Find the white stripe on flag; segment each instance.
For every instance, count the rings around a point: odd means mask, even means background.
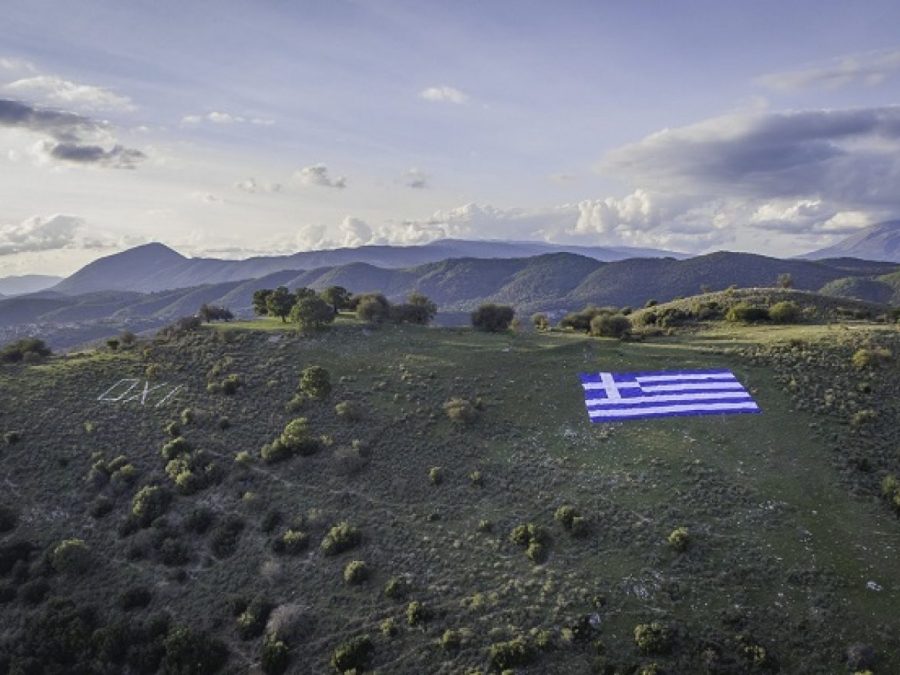
[[[726,392],[714,392],[708,393],[665,394],[650,396],[639,396],[612,400],[603,398],[597,399],[586,399],[586,406],[597,405],[625,405],[633,403],[670,402],[685,400],[711,400],[734,399],[751,399],[750,393],[744,392],[736,392],[732,393]]]
[[[736,380],[735,376],[731,373],[711,373],[707,374],[681,374],[642,376],[638,376],[635,378],[639,383],[652,382],[686,381],[697,380]]]
[[[622,418],[658,414],[685,412],[709,412],[731,410],[758,410],[757,404],[753,401],[738,403],[715,403],[674,405],[651,407],[611,410],[613,409],[588,410],[589,417],[609,417]]]
[[[696,383],[678,384],[656,385],[642,387],[641,390],[648,393],[659,392],[682,391],[692,391],[715,390],[719,391],[730,390],[744,390],[744,387],[738,382],[716,382],[712,383]]]
[[[586,382],[581,384],[585,390],[599,390],[606,389],[606,385],[601,382]],[[637,388],[641,386],[638,382],[630,381],[624,382],[615,382],[616,389],[629,388]]]

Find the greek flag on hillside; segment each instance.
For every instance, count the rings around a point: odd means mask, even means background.
[[[761,412],[755,401],[730,370],[684,370],[645,372],[580,374],[589,418],[595,423],[659,417],[754,413]]]

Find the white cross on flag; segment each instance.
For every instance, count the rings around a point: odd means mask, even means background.
[[[659,417],[728,414],[761,413],[760,407],[730,370],[685,370],[680,371],[656,371],[652,372],[580,374],[589,418],[595,423]]]

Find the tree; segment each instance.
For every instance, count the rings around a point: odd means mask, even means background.
[[[296,302],[309,297],[315,297],[316,293],[313,289],[306,287],[301,287],[296,289],[294,295]]]
[[[212,321],[222,320],[227,322],[233,319],[234,317],[232,312],[223,306],[210,305],[205,303],[200,308],[198,314],[203,321],[208,323]]]
[[[268,300],[274,291],[271,289],[259,289],[254,292],[253,295],[252,303],[255,315],[264,316],[268,314]]]
[[[358,297],[356,313],[357,318],[368,323],[378,324],[383,322],[389,317],[390,311],[390,304],[382,293],[369,293]]]
[[[320,297],[331,306],[336,315],[340,310],[349,308],[350,304],[351,296],[350,292],[346,288],[339,286],[330,286],[323,290]]]
[[[295,302],[295,297],[290,293],[286,287],[280,286],[271,293],[267,299],[267,311],[268,315],[280,317],[284,323]]]
[[[332,387],[328,370],[319,366],[311,366],[302,371],[298,387],[299,390],[312,398],[319,399],[325,399],[330,395]]]
[[[778,275],[777,281],[777,285],[781,288],[788,289],[793,287],[793,279],[791,273],[783,273]]]
[[[27,361],[38,360],[51,354],[51,351],[42,340],[35,338],[24,338],[6,345],[0,351],[0,362],[15,363],[25,360]]]
[[[334,321],[335,314],[331,306],[322,299],[314,295],[312,296],[306,296],[298,300],[296,304],[291,308],[290,317],[291,321],[297,323],[300,330],[307,332],[319,329]]]
[[[414,291],[408,298],[407,302],[402,304],[389,306],[390,319],[396,323],[408,323],[422,325],[427,325],[434,317],[437,311],[437,306],[424,295]]]
[[[502,332],[508,329],[516,313],[512,307],[492,304],[483,304],[471,314],[471,323],[475,329],[488,332]]]

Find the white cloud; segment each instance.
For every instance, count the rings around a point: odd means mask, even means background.
[[[54,105],[91,112],[107,111],[126,112],[134,111],[136,107],[129,97],[117,94],[106,88],[69,81],[53,75],[39,75],[16,80],[4,86],[4,90],[18,96],[44,104]]]
[[[346,178],[343,176],[338,176],[332,179],[329,175],[327,166],[323,164],[317,164],[305,167],[295,172],[294,177],[302,184],[308,186],[316,186],[342,189],[346,187]]]
[[[262,193],[275,193],[282,191],[282,185],[278,183],[259,182],[255,178],[251,177],[233,184],[234,188],[251,194]]]
[[[62,214],[57,214],[46,217],[33,216],[17,224],[0,224],[0,256],[66,249],[99,249],[118,245],[114,241],[104,235],[88,234],[85,221],[78,217]]]
[[[771,89],[783,91],[791,91],[816,87],[828,89],[835,89],[854,84],[873,86],[879,84],[900,71],[900,49],[891,49],[850,55],[811,65],[802,69],[766,74],[756,79],[758,83]]]
[[[433,102],[446,102],[456,104],[464,104],[468,102],[469,96],[458,89],[446,85],[440,86],[429,87],[421,91],[419,95],[422,99]]]
[[[227,125],[248,123],[253,125],[262,126],[269,126],[274,125],[274,120],[257,117],[248,118],[244,116],[221,111],[212,111],[205,114],[195,114],[185,115],[182,119],[183,124],[192,125],[196,125],[206,122],[217,125]]]

